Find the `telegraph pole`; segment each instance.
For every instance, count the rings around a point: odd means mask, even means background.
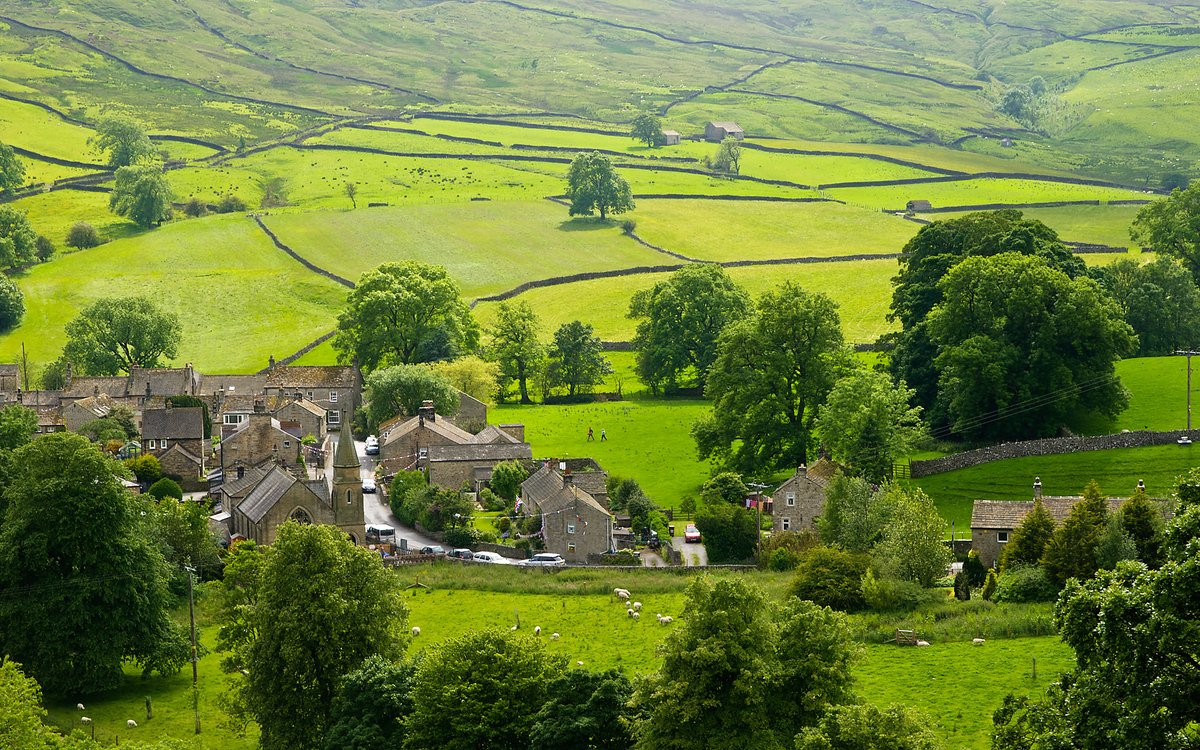
[[[751,482],[746,485],[755,489],[756,493],[756,556],[761,560],[761,543],[762,535],[761,526],[763,489],[767,488],[768,484],[756,483]]]
[[[1177,350],[1173,354],[1186,356],[1187,366],[1187,430],[1189,434],[1192,428],[1191,390],[1191,378],[1192,374],[1191,361],[1192,356],[1200,355],[1200,352],[1191,350]]]
[[[189,611],[192,653],[191,657],[193,676],[193,688],[192,692],[195,726],[195,734],[201,734],[200,717],[198,707],[198,656],[195,623],[193,587],[194,574],[196,569],[190,565],[185,565],[184,569],[189,573]]]

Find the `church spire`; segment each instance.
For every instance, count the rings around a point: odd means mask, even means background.
[[[352,435],[348,425],[342,429],[335,451],[333,466],[336,468],[355,468],[360,467],[360,462],[353,441]]]

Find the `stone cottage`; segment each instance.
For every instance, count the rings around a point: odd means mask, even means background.
[[[739,141],[744,139],[745,135],[744,131],[740,126],[733,122],[723,121],[709,121],[705,127],[705,140],[712,142],[721,142],[728,138],[732,138]]]
[[[168,403],[162,408],[147,409],[142,413],[141,435],[142,453],[157,456],[165,475],[177,477],[186,485],[191,485],[206,474],[206,459],[211,450],[204,433],[204,410],[200,407],[173,407]]]
[[[823,512],[825,504],[825,490],[836,471],[836,464],[822,458],[815,463],[811,469],[803,465],[798,467],[795,474],[778,487],[772,494],[772,511],[773,529],[783,531],[799,531],[815,528],[815,521]]]
[[[430,483],[449,489],[460,488],[465,482],[477,487],[488,481],[495,465],[503,461],[531,459],[531,446],[505,429],[489,425],[473,434],[437,414],[432,402],[426,401],[415,416],[402,421],[394,419],[380,427],[380,460],[387,472],[418,469],[427,470]],[[523,437],[523,425],[506,426]]]
[[[97,388],[93,396],[68,403],[62,407],[62,417],[67,430],[77,433],[80,427],[89,422],[106,417],[116,408],[117,402],[108,394],[102,392]]]
[[[616,550],[613,535],[613,519],[608,510],[589,494],[575,484],[574,475],[570,473],[560,474],[547,463],[521,484],[521,497],[528,513],[541,515],[542,522],[541,531],[546,550],[560,554],[567,562],[585,563],[591,554],[601,554]]]
[[[222,476],[227,482],[244,474],[246,470],[269,463],[281,466],[284,470],[291,470],[301,463],[301,440],[283,430],[279,421],[267,411],[263,402],[259,401],[255,406],[255,411],[233,432],[223,437],[220,446]]]
[[[344,421],[350,421],[361,402],[362,384],[358,369],[352,365],[316,366],[293,366],[273,365],[267,373],[264,395],[268,397],[289,398],[295,400],[306,399],[326,412],[325,429],[332,431],[340,430]]]

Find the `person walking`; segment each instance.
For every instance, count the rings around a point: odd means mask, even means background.
[[[586,441],[594,441],[594,436],[593,429],[589,426],[587,433]]]
[[[602,442],[606,442],[607,440],[606,430],[602,428],[601,431],[601,436],[600,441]]]

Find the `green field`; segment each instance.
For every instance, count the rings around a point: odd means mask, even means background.
[[[1061,238],[1066,241],[1099,244],[1117,247],[1133,247],[1133,242],[1130,237],[1129,230],[1135,216],[1142,207],[1135,205],[1083,205],[1051,208],[1034,208],[1020,209],[1026,218],[1039,220],[1056,230]],[[960,211],[923,215],[927,220],[948,220],[963,215]]]

